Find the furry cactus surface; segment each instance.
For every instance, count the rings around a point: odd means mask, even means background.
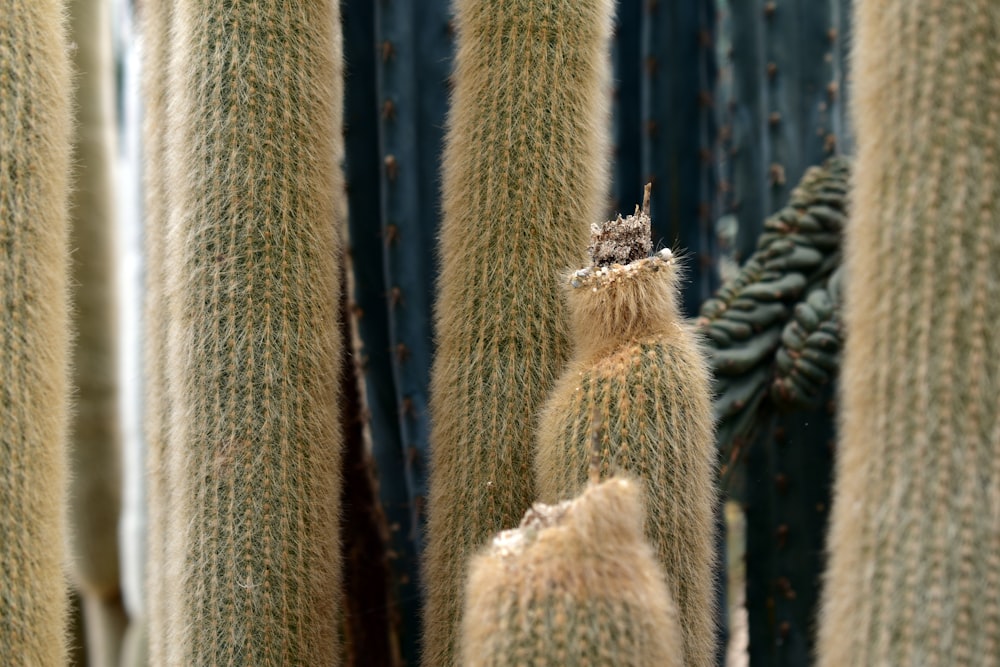
[[[863,1],[856,3],[852,110],[857,146],[853,217],[846,234],[845,314],[846,338],[842,377],[842,411],[827,575],[819,640],[819,664],[830,667],[862,665],[1000,665],[1000,379],[1000,261],[1000,83],[995,70],[1000,57],[1000,7],[988,0],[951,3],[938,0]]]
[[[69,411],[68,208],[71,137],[71,76],[64,30],[62,3],[55,0],[0,0],[0,319],[0,525],[0,654],[6,662],[44,667],[63,665],[67,659],[65,617],[68,601],[64,570],[66,477],[65,454]]]
[[[501,532],[484,552],[471,561],[462,634],[462,664],[466,667],[513,667],[520,664],[541,667],[582,667],[588,665],[614,665],[622,667],[682,667],[685,663],[677,612],[661,566],[643,533],[645,522],[641,483],[616,477],[588,488],[576,499],[553,505],[537,504],[527,512],[519,528]]]
[[[455,664],[462,590],[468,559],[499,530],[515,524],[536,498],[532,475],[533,417],[569,354],[567,318],[556,287],[560,275],[579,262],[589,224],[600,217],[606,191],[608,50],[613,4],[610,0],[457,0],[457,62],[444,165],[444,213],[436,326],[438,348],[432,375],[432,448],[425,564],[424,665],[439,667]]]
[[[167,576],[168,519],[170,512],[167,454],[167,436],[170,419],[169,397],[166,382],[168,316],[167,311],[165,262],[168,214],[166,149],[168,72],[173,3],[167,0],[143,0],[139,10],[139,26],[144,43],[143,60],[143,93],[144,105],[143,148],[145,159],[143,178],[144,206],[144,233],[146,273],[144,316],[144,387],[143,426],[146,450],[148,525],[146,575],[146,615],[149,661],[153,667],[166,664],[167,630],[167,593],[178,578]]]
[[[183,565],[180,580],[168,582],[167,664],[337,665],[340,661],[338,625],[340,615],[338,521],[341,437],[338,381],[342,343],[338,323],[341,172],[341,46],[338,5],[335,1],[230,3],[226,0],[183,0],[174,4],[169,121],[176,124],[167,147],[170,204],[166,264],[169,324],[167,379],[170,404],[168,479],[177,490],[167,558]]]
[[[77,47],[72,51],[76,74],[76,133],[74,141],[74,186],[70,205],[74,320],[73,377],[75,403],[70,424],[69,457],[72,472],[69,485],[70,551],[71,574],[82,595],[90,665],[116,667],[127,620],[121,597],[118,534],[121,499],[121,436],[119,424],[115,260],[115,213],[113,185],[114,133],[114,89],[109,6],[105,0],[73,0],[69,5],[72,37]]]
[[[571,274],[567,298],[573,321],[574,355],[541,412],[536,463],[539,497],[550,504],[574,496],[585,484],[594,449],[603,473],[629,472],[644,481],[647,492],[647,532],[665,569],[681,617],[687,666],[713,665],[715,646],[714,598],[712,569],[714,558],[715,455],[709,369],[695,333],[678,312],[678,270],[670,250],[662,250],[652,256],[634,260],[636,248],[649,248],[649,216],[637,210],[635,215],[595,226],[591,252],[595,265]]]

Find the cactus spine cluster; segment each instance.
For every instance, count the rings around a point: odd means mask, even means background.
[[[166,297],[170,320],[167,345],[167,389],[169,394],[168,479],[177,492],[167,557],[181,566],[180,580],[168,582],[168,664],[339,664],[339,568],[338,526],[340,433],[338,377],[342,344],[337,323],[340,197],[343,187],[337,163],[341,153],[341,47],[338,6],[334,1],[233,3],[223,0],[183,0],[174,4],[167,177],[170,197],[166,263]]]
[[[1000,499],[1000,347],[994,326],[1000,321],[1000,139],[1000,81],[995,74],[1000,55],[1000,10],[989,0],[950,3],[939,0],[894,0],[856,4],[854,118],[858,150],[852,220],[846,238],[845,324],[847,332],[842,380],[843,411],[819,653],[821,666],[889,664],[956,665],[1000,665]]]
[[[536,464],[539,497],[549,504],[576,495],[586,481],[592,447],[596,447],[603,472],[627,471],[643,480],[647,488],[648,533],[663,564],[679,610],[687,665],[707,666],[714,661],[715,639],[712,568],[714,563],[713,514],[715,504],[713,420],[708,367],[694,332],[678,313],[677,267],[669,249],[647,257],[650,246],[648,209],[595,227],[591,250],[594,265],[571,274],[567,296],[573,324],[574,355],[541,413]]]
[[[63,630],[68,593],[64,581],[64,504],[66,497],[65,444],[68,415],[69,318],[68,313],[68,206],[71,129],[71,77],[63,24],[63,4],[55,0],[2,0],[0,38],[0,481],[0,657],[18,664],[46,666],[64,665],[67,654]]]
[[[585,665],[614,665],[624,667],[679,667],[686,665],[676,609],[661,566],[643,533],[645,523],[641,483],[616,477],[586,489],[578,498],[555,505],[538,504],[528,511],[518,529],[501,532],[487,549],[471,562],[462,633],[462,664],[466,667],[501,667],[531,664],[540,667],[581,667]]]
[[[114,109],[109,6],[102,0],[73,0],[70,7],[76,77],[76,132],[74,144],[74,187],[70,206],[74,319],[73,380],[76,399],[70,426],[69,454],[72,471],[69,490],[71,573],[82,594],[90,664],[116,666],[127,621],[121,595],[117,532],[121,501],[121,455],[118,406],[117,355],[114,243],[115,213],[112,177],[114,150]]]
[[[468,558],[498,530],[515,524],[535,499],[532,475],[534,416],[569,353],[566,313],[555,288],[560,274],[579,262],[578,252],[586,245],[588,225],[600,217],[606,190],[607,46],[610,40],[611,0],[522,0],[500,3],[485,0],[457,1],[458,54],[444,165],[444,208],[439,299],[436,312],[438,347],[432,378],[432,452],[425,581],[428,596],[425,608],[424,664],[443,667],[455,664],[462,589]]]

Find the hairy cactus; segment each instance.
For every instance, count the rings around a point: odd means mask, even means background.
[[[568,298],[573,323],[574,355],[541,413],[536,466],[540,500],[550,503],[576,495],[585,482],[591,458],[591,439],[595,438],[602,471],[626,471],[641,478],[648,487],[648,533],[665,568],[682,621],[687,665],[708,665],[714,663],[715,639],[712,568],[714,560],[715,455],[709,372],[695,332],[683,321],[678,312],[678,270],[670,250],[636,260],[637,250],[649,247],[649,217],[644,211],[595,227],[591,251],[595,265],[572,274]]]
[[[680,667],[685,664],[677,611],[659,563],[643,532],[645,522],[641,483],[616,477],[586,489],[579,498],[554,505],[537,504],[527,512],[518,529],[504,531],[471,563],[462,634],[462,664],[468,667],[500,667],[531,664],[541,667],[580,667],[584,665],[614,665],[624,667]]]
[[[457,7],[458,55],[444,169],[444,213],[437,321],[438,348],[432,380],[432,457],[425,578],[426,586],[424,664],[445,667],[455,663],[462,589],[468,558],[502,527],[514,525],[535,499],[531,467],[534,416],[569,352],[565,312],[555,288],[560,274],[578,262],[590,222],[599,219],[606,190],[606,52],[610,37],[611,0],[520,0],[498,4],[489,0],[459,0]]]
[[[144,386],[143,427],[146,450],[148,525],[146,575],[146,615],[149,661],[154,667],[166,664],[167,637],[174,635],[168,630],[167,595],[178,579],[167,575],[168,519],[171,515],[170,493],[173,486],[168,478],[167,455],[167,437],[171,414],[166,382],[167,354],[166,350],[167,312],[165,264],[168,207],[166,175],[167,87],[169,55],[169,36],[172,24],[173,3],[168,0],[144,0],[139,10],[140,30],[143,36],[144,106],[143,148],[145,160],[143,177],[144,207],[144,233],[146,274],[144,320]]]
[[[113,81],[109,5],[103,0],[72,0],[70,10],[76,72],[76,134],[74,144],[74,186],[70,208],[75,339],[73,349],[73,381],[76,399],[70,430],[69,450],[72,474],[69,488],[71,573],[82,594],[90,665],[118,667],[121,645],[127,621],[121,595],[118,544],[118,526],[121,503],[121,437],[119,426],[114,244],[113,237],[115,227],[113,182],[114,132]]]
[[[1000,12],[993,1],[892,0],[858,3],[855,15],[855,85],[852,110],[858,149],[852,222],[847,228],[844,320],[847,333],[842,380],[842,422],[819,647],[820,665],[1000,665],[1000,429],[1000,349],[995,327],[1000,318],[1000,81],[995,74],[1000,55]]]
[[[225,0],[182,0],[174,5],[170,119],[173,123],[168,148],[171,217],[167,237],[169,444],[169,479],[178,500],[168,557],[183,568],[179,580],[170,582],[167,660],[170,664],[338,664],[339,574],[338,520],[340,438],[338,384],[341,343],[337,322],[340,207],[335,204],[343,189],[337,163],[341,155],[341,45],[337,2],[231,3]]]
[[[71,78],[62,18],[63,4],[55,0],[0,0],[0,127],[0,445],[0,587],[0,655],[12,663],[45,666],[63,665],[67,655],[64,634],[67,594],[64,578],[64,518],[66,493],[65,446],[68,412],[69,319],[68,314],[68,205],[71,131]]]

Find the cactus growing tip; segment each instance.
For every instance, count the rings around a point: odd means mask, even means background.
[[[619,214],[615,219],[602,223],[591,224],[591,239],[588,250],[593,266],[610,266],[616,264],[626,264],[649,257],[652,248],[650,206],[651,184],[647,184],[644,189],[642,208],[636,206],[634,213],[624,218]]]

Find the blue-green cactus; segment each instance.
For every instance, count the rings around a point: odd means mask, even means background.
[[[424,3],[386,2],[376,4],[377,76],[377,103],[380,115],[379,153],[382,159],[381,202],[383,254],[391,354],[408,487],[414,524],[422,527],[429,426],[427,391],[432,353],[432,308],[436,268],[434,256],[440,205],[440,164],[448,96],[448,80],[453,49],[449,5],[442,0]]]
[[[641,120],[644,134],[641,149],[642,177],[653,183],[652,211],[654,244],[680,248],[687,257],[688,282],[683,293],[684,312],[692,316],[716,286],[715,237],[712,222],[715,191],[713,153],[715,143],[714,92],[716,70],[714,52],[715,7],[710,0],[691,2],[650,2],[645,4],[641,37],[642,53]]]
[[[640,96],[642,63],[641,40],[643,13],[639,2],[617,2],[612,47],[613,84],[612,88],[613,152],[612,183],[611,198],[606,217],[612,218],[618,211],[626,210],[630,202],[639,201],[644,184],[641,163],[641,143],[644,139],[641,124],[640,106],[637,102]]]
[[[380,108],[380,95],[374,83],[381,58],[392,55],[381,48],[376,33],[376,5],[366,0],[348,0],[342,4],[346,69],[345,92],[345,170],[349,209],[348,218],[353,287],[351,310],[359,338],[358,362],[364,382],[366,409],[377,476],[379,496],[389,532],[390,565],[401,652],[412,665],[419,651],[420,569],[420,528],[413,511],[415,497],[407,470],[407,451],[402,430],[402,410],[392,352],[393,346],[390,324],[391,291],[386,282],[386,242],[390,241],[383,216],[383,183],[388,177],[380,151],[380,132],[384,122],[393,120],[384,107]],[[385,120],[379,121],[380,110]]]

